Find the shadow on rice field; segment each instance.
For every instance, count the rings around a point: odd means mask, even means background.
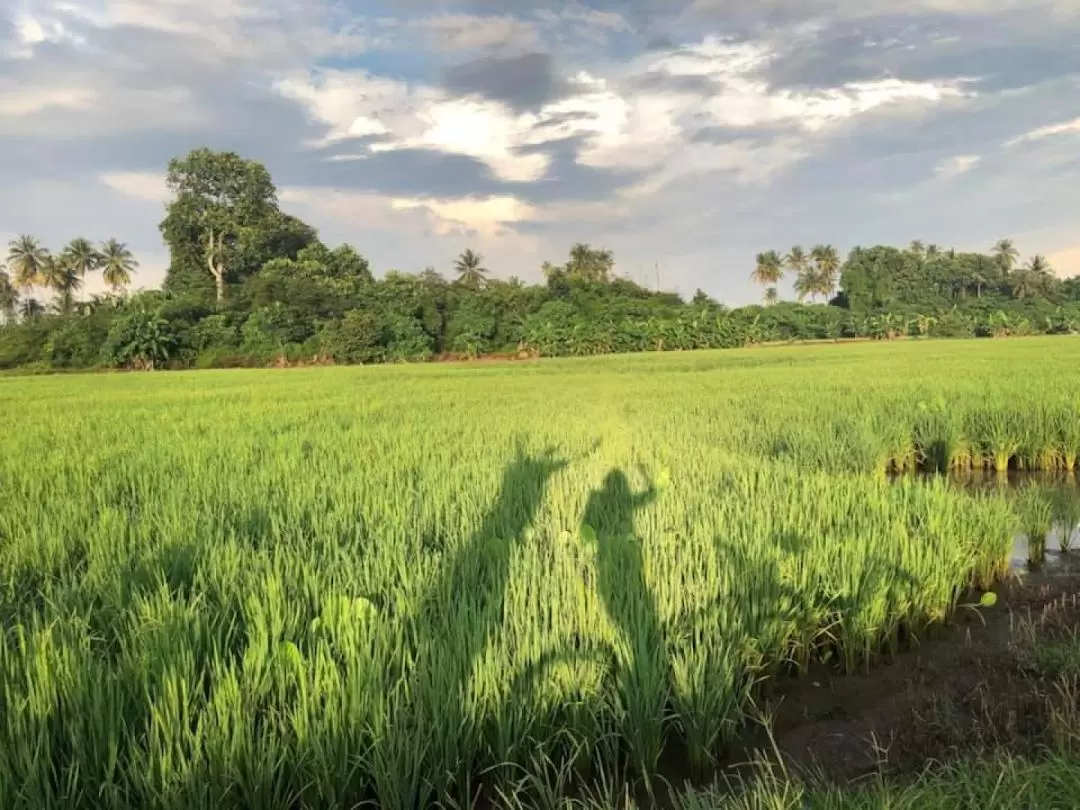
[[[671,745],[665,752],[656,779],[647,785],[607,777],[596,782],[560,784],[559,799],[542,806],[599,810],[603,808],[681,808],[685,810],[802,810],[806,808],[971,808],[975,810],[1080,806],[1080,569],[1014,575],[996,589],[998,601],[992,608],[973,601],[958,612],[954,620],[866,673],[844,674],[822,663],[814,664],[803,677],[774,679],[757,690],[755,720],[743,727],[727,758],[707,776],[689,771],[685,750]],[[496,807],[528,807],[546,791],[530,792],[529,798],[504,796],[484,804]]]

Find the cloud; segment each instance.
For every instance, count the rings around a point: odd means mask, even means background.
[[[149,172],[105,172],[100,178],[102,183],[109,188],[134,199],[164,203],[168,202],[169,194],[165,181],[165,175],[161,173]]]
[[[938,163],[934,170],[937,177],[945,179],[957,177],[973,169],[980,161],[982,157],[975,155],[960,155],[949,158]]]
[[[537,212],[533,207],[512,197],[504,196],[476,199],[468,198],[442,201],[429,199],[394,199],[390,205],[397,210],[423,209],[428,212],[433,223],[436,234],[443,235],[457,231],[465,233],[475,233],[487,236],[496,236],[512,231],[511,225],[537,218]]]
[[[537,47],[542,39],[536,23],[506,15],[497,16],[454,13],[442,13],[409,21],[409,27],[425,32],[431,45],[439,51],[454,54],[476,50],[497,48],[508,49],[524,49]]]
[[[1010,234],[1030,253],[1074,243],[1080,184],[1073,134],[1079,126],[1080,18],[1075,1],[919,0],[900,6],[885,0],[578,0],[363,3],[358,0],[62,0],[23,0],[0,10],[0,180],[13,192],[0,197],[0,233],[32,232],[58,245],[75,234],[126,239],[141,257],[165,255],[157,228],[165,193],[160,179],[168,159],[201,145],[234,150],[266,163],[278,183],[283,206],[319,227],[327,240],[351,240],[380,267],[444,266],[466,245],[481,247],[498,273],[535,278],[540,261],[559,258],[578,239],[612,247],[626,272],[655,276],[689,294],[698,286],[729,301],[756,299],[745,263],[759,250],[796,242],[930,241],[979,247]]]
[[[1021,143],[1041,140],[1059,135],[1076,133],[1080,135],[1080,117],[1073,120],[1051,125],[1040,127],[1025,133],[1006,142],[1006,146],[1014,146]]]

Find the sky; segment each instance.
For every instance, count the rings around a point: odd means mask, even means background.
[[[265,163],[275,179],[282,208],[315,226],[326,243],[350,242],[377,270],[450,270],[454,257],[467,246],[480,251],[493,276],[538,280],[543,260],[563,261],[574,241],[612,249],[621,275],[689,295],[697,288],[732,304],[761,298],[749,277],[758,251],[827,242],[845,252],[857,244],[924,242],[977,250],[1010,236],[1025,255],[1047,254],[1059,275],[1080,274],[1080,12],[1078,0],[523,0],[6,0],[0,11],[0,240],[31,232],[56,251],[73,236],[126,241],[142,263],[137,286],[160,285],[169,259],[157,229],[167,196],[163,180],[167,160],[200,146],[233,151]]]

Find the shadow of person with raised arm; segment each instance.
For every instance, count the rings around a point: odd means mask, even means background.
[[[601,488],[591,493],[583,515],[582,536],[596,545],[597,589],[621,639],[617,639],[615,660],[618,706],[634,764],[645,774],[653,773],[663,748],[664,716],[670,693],[668,657],[656,602],[645,576],[645,563],[641,543],[635,531],[634,513],[650,504],[657,496],[656,488],[651,481],[645,491],[635,494],[624,470],[612,470],[606,476]]]
[[[412,625],[415,656],[410,686],[412,710],[411,731],[416,738],[404,741],[410,750],[398,752],[411,758],[422,744],[425,748],[417,767],[415,790],[420,797],[452,791],[471,802],[470,778],[474,775],[475,757],[483,755],[486,696],[499,691],[499,684],[475,683],[474,668],[503,621],[505,595],[513,554],[533,523],[551,477],[567,465],[567,460],[556,458],[552,448],[536,456],[527,454],[519,441],[514,459],[505,467],[499,491],[478,528],[461,545],[449,552],[415,615]]]

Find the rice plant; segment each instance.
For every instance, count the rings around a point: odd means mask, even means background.
[[[926,343],[620,357],[501,366],[348,368],[0,379],[0,401],[10,421],[0,441],[0,751],[0,808],[350,807],[368,800],[388,809],[471,803],[501,795],[531,802],[553,782],[633,780],[654,790],[664,754],[675,746],[702,772],[725,755],[763,681],[803,671],[816,659],[861,672],[952,613],[965,590],[992,585],[1008,568],[1016,510],[1004,496],[973,497],[939,480],[884,481],[882,474],[932,456],[937,469],[964,465],[966,458],[1048,460],[1044,445],[1023,436],[1054,436],[1054,464],[1068,460],[1071,362],[1034,341]],[[933,420],[918,404],[942,402]]]

